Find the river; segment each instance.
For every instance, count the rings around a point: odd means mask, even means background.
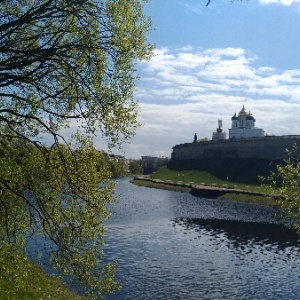
[[[104,249],[106,259],[119,259],[117,278],[123,282],[122,291],[107,297],[111,300],[122,299],[134,300],[175,299],[282,299],[300,299],[300,245],[295,234],[278,223],[274,215],[277,211],[270,207],[233,201],[198,198],[186,193],[140,187],[130,184],[128,178],[118,180],[117,193],[121,195],[118,204],[112,208],[113,213],[107,224],[106,244]]]

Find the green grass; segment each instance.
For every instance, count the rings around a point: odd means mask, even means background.
[[[63,300],[80,300],[82,298],[75,294],[62,284],[58,279],[44,273],[41,268],[32,263],[19,254],[16,262],[6,259],[2,252],[0,250],[0,300],[44,300],[48,299]]]
[[[250,203],[255,203],[265,205],[276,205],[275,201],[272,198],[268,197],[253,195],[238,194],[234,194],[228,193],[229,194],[225,194],[219,197],[219,199],[223,199],[232,200]]]
[[[156,183],[148,180],[144,180],[138,179],[140,180],[133,180],[130,182],[138,186],[140,186],[154,188],[162,188],[168,190],[178,191],[185,192],[190,192],[191,188],[178,186],[174,185],[160,183]]]
[[[265,196],[249,194],[235,193],[226,193],[218,197],[218,199],[223,199],[232,200],[251,203],[255,203],[265,205],[276,205],[275,201],[269,197]],[[138,186],[142,186],[152,188],[156,188],[169,190],[183,192],[190,192],[191,188],[174,185],[170,184],[158,183],[147,180],[137,179],[139,180],[133,180],[130,182]],[[250,191],[261,192],[262,188],[261,187],[249,186],[244,186],[247,187],[247,191]]]
[[[275,170],[277,164],[282,163],[279,161],[272,161],[255,159],[223,158],[204,158],[206,159],[188,160],[181,160],[171,161],[168,165],[161,168],[156,172],[152,174],[152,178],[175,181],[192,182],[196,184],[202,184],[223,187],[232,187],[246,190],[263,191],[259,177],[260,176],[268,176],[270,172]]]
[[[218,183],[222,185],[223,181],[205,171],[189,170],[179,170],[181,171],[169,169],[167,166],[164,166],[151,175],[152,180],[153,179],[170,180],[174,182],[180,181],[185,182],[193,182],[196,184],[205,183],[209,184],[214,183]]]
[[[229,181],[221,179],[211,174],[206,171],[190,170],[186,170],[178,171],[170,169],[166,166],[164,166],[150,176],[153,179],[169,180],[175,182],[181,181],[185,183],[193,183],[197,185],[204,185],[238,189],[254,191],[259,192],[263,192],[264,188],[260,184],[254,185],[256,184],[248,184]]]
[[[232,182],[236,182],[240,183],[256,185],[260,183],[258,175],[265,175],[269,174],[270,170],[274,170],[279,161],[273,161],[258,159],[225,158],[204,158],[206,159],[188,160],[182,160],[172,161],[168,164],[168,168],[175,171],[194,170],[199,171],[206,172],[219,179],[223,181],[227,181],[227,177]]]
[[[236,189],[252,192],[265,193],[266,191],[262,184],[259,176],[268,176],[270,172],[275,170],[277,164],[282,163],[279,161],[272,161],[253,159],[237,159],[207,158],[206,159],[174,161],[172,161],[166,166],[162,167],[151,175],[151,179],[159,179],[164,181],[191,183],[198,185],[214,186],[216,187]],[[276,203],[269,197],[238,193],[239,194],[226,193],[219,197],[221,199],[228,199],[247,202],[253,202],[263,204],[273,205]],[[177,190],[181,190],[181,188],[149,182],[141,180],[135,180],[134,183],[138,185]]]

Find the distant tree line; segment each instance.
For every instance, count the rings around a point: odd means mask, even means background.
[[[135,175],[142,174],[147,175],[153,173],[161,167],[165,165],[169,162],[169,158],[158,158],[152,157],[139,159],[135,159],[129,160],[117,158],[113,158],[105,153],[104,151],[98,151],[103,154],[99,155],[100,159],[98,163],[99,169],[104,167],[109,169],[111,174],[111,178],[118,178],[126,176],[129,174],[133,174]]]
[[[139,161],[141,167],[142,167],[144,176],[145,175],[148,175],[156,171],[161,167],[165,165],[169,162],[169,158],[165,157],[156,157],[158,158],[152,157],[148,157],[150,158],[144,158],[140,160]]]

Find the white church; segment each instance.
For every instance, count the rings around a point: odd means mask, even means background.
[[[232,122],[232,126],[229,130],[229,139],[249,138],[258,137],[263,137],[265,136],[265,132],[263,129],[255,127],[255,121],[256,121],[251,112],[246,112],[244,105],[242,109],[239,113],[237,117],[236,112],[232,118],[231,117]]]
[[[235,115],[231,118],[232,122],[232,126],[229,130],[229,139],[253,138],[265,137],[265,132],[263,129],[255,127],[255,119],[251,113],[252,112],[246,112],[244,105],[243,106],[243,107],[241,111],[240,111],[238,115],[234,114]],[[219,125],[216,132],[213,133],[212,140],[222,140],[226,139],[226,134],[223,132],[222,127],[222,122],[223,121],[219,120]]]

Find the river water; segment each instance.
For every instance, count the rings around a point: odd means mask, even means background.
[[[136,300],[157,299],[270,299],[300,299],[300,245],[295,234],[279,224],[274,216],[275,212],[273,208],[252,204],[240,203],[233,201],[205,199],[195,197],[190,194],[135,186],[129,183],[129,179],[120,179],[117,186],[117,193],[121,195],[118,204],[112,208],[113,213],[107,224],[105,259],[119,259],[117,278],[122,281],[123,287],[120,292],[108,296],[109,300],[124,299]]]

